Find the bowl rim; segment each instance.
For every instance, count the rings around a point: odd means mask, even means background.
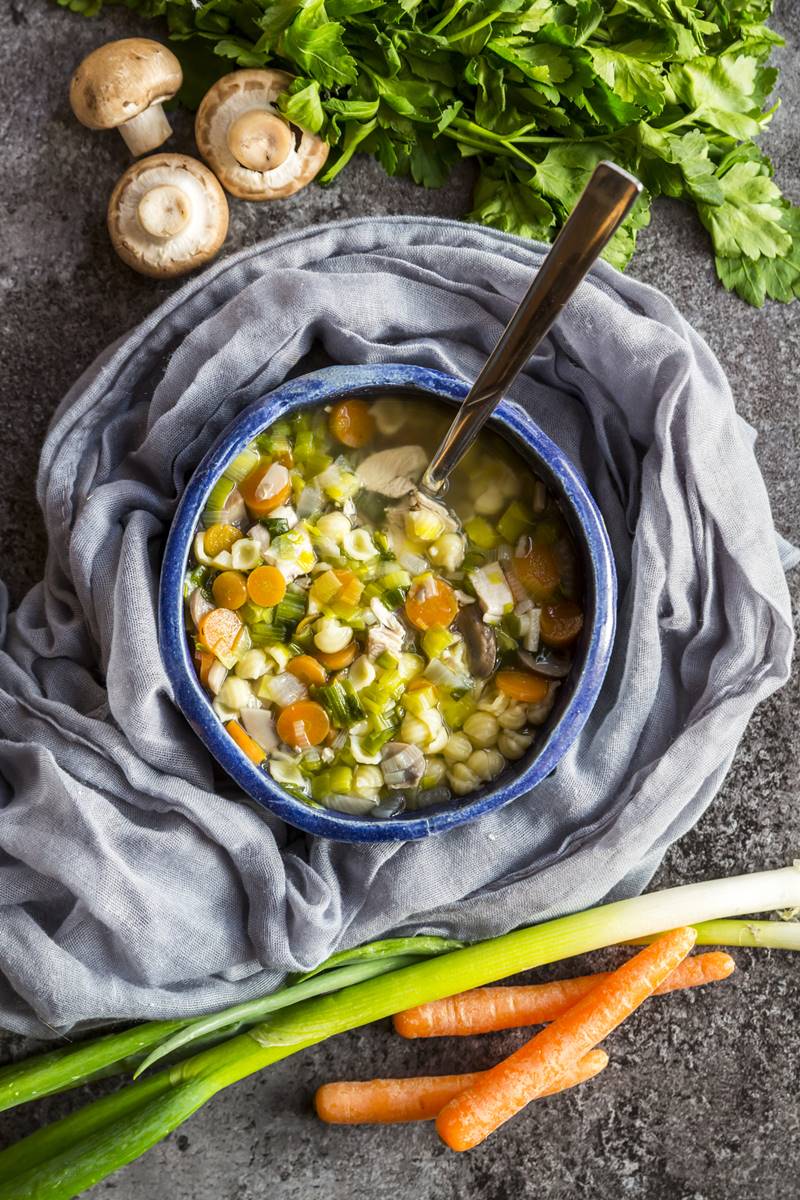
[[[519,405],[508,399],[501,401],[489,422],[499,434],[510,431],[519,451],[540,462],[558,482],[561,501],[568,504],[583,533],[585,556],[590,565],[593,617],[583,663],[565,707],[533,760],[510,780],[477,791],[475,800],[438,806],[407,816],[378,819],[313,807],[298,800],[247,759],[226,732],[198,680],[192,662],[184,625],[183,578],[197,522],[212,486],[230,460],[260,431],[297,409],[328,403],[344,395],[382,390],[423,393],[449,402],[461,402],[470,385],[438,370],[412,365],[392,363],[325,367],[288,380],[251,403],[222,432],[191,475],[176,508],[164,550],[158,596],[159,648],[177,707],[224,770],[258,806],[266,808],[287,823],[310,834],[346,842],[408,841],[444,832],[493,812],[528,792],[552,772],[582,730],[597,699],[609,662],[616,625],[616,574],[610,542],[602,517],[583,479],[567,457]]]

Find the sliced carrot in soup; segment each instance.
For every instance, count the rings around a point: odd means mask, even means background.
[[[573,601],[565,600],[555,604],[546,606],[542,609],[540,619],[540,636],[545,644],[554,648],[560,648],[568,646],[576,640],[582,630],[584,618],[581,608]]]
[[[415,580],[412,584],[405,602],[405,611],[410,622],[418,629],[425,631],[433,627],[447,628],[451,624],[458,612],[458,602],[452,587],[443,580],[435,576],[428,575]]]

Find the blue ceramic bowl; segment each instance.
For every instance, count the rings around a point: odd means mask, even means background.
[[[544,480],[558,498],[583,561],[586,619],[571,674],[560,691],[560,699],[528,756],[510,767],[496,780],[462,800],[383,820],[311,807],[286,792],[241,752],[218,720],[196,676],[184,627],[183,577],[195,529],[212,486],[227,465],[253,437],[275,421],[299,409],[325,404],[356,394],[428,395],[451,406],[461,402],[469,388],[462,382],[436,371],[412,366],[388,365],[331,367],[291,380],[254,403],[224,432],[196,469],[178,506],[166,546],[160,585],[159,615],[161,655],[179,707],[215,758],[251,799],[307,833],[350,842],[420,839],[471,821],[522,796],[553,771],[583,727],[599,693],[609,659],[615,627],[616,578],[610,545],[601,515],[576,469],[518,405],[508,400],[499,405],[489,425],[509,442]]]

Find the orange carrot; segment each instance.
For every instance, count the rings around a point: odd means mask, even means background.
[[[286,593],[286,580],[278,568],[272,565],[262,565],[254,569],[247,578],[246,585],[246,591],[253,603],[262,607],[271,607],[280,603]]]
[[[406,598],[405,609],[408,619],[416,628],[425,631],[434,626],[449,627],[458,612],[458,601],[452,588],[446,581],[434,576],[426,576],[413,582]]]
[[[558,1018],[598,984],[610,978],[611,972],[600,973],[541,984],[478,988],[396,1014],[393,1019],[396,1032],[407,1038],[450,1036],[470,1036],[519,1027],[548,1023]],[[727,978],[735,968],[734,960],[725,952],[710,952],[685,959],[656,991],[655,995],[695,987]]]
[[[276,723],[277,732],[282,741],[296,748],[306,748],[320,744],[327,736],[330,730],[329,718],[324,708],[314,701],[300,700],[283,709]]]
[[[543,606],[540,616],[540,631],[541,639],[546,645],[556,648],[561,648],[569,645],[577,639],[583,626],[583,614],[581,608],[573,601],[565,600],[556,604]]]
[[[240,608],[247,601],[248,589],[244,575],[238,571],[226,570],[216,576],[212,584],[212,591],[213,597],[218,606],[233,610]]]
[[[350,665],[356,657],[357,645],[353,639],[344,649],[337,651],[325,652],[317,650],[316,657],[323,666],[329,670],[333,671],[340,670]],[[298,624],[298,631],[300,627]]]
[[[547,696],[549,689],[549,683],[547,679],[532,672],[515,669],[505,669],[497,672],[495,683],[500,692],[515,700],[531,704],[538,704]]]
[[[433,1120],[446,1104],[467,1088],[478,1082],[484,1072],[473,1073],[400,1079],[376,1079],[364,1082],[346,1081],[322,1085],[317,1091],[314,1100],[317,1115],[328,1124],[389,1124]],[[543,1095],[551,1095],[577,1085],[599,1073],[608,1063],[608,1055],[596,1048],[575,1065]]]
[[[554,552],[548,544],[534,544],[528,540],[525,552],[512,560],[512,567],[517,577],[534,599],[541,603],[551,600],[560,582],[558,563]]]
[[[354,399],[340,402],[333,407],[329,419],[329,426],[332,433],[341,443],[351,448],[360,448],[367,444],[375,434],[375,422],[368,405],[362,400]]]
[[[244,536],[241,530],[235,526],[228,524],[213,524],[205,531],[203,545],[205,553],[213,558],[222,551],[230,550],[235,542]]]
[[[480,1079],[447,1104],[437,1118],[437,1130],[449,1148],[460,1151],[474,1147],[532,1100],[543,1093],[620,1024],[662,984],[691,950],[696,938],[695,929],[684,927],[666,934],[631,959],[512,1055],[482,1075]]]
[[[302,654],[290,660],[286,667],[287,671],[307,685],[323,685],[327,679],[327,673],[324,667],[314,658],[308,655]]]
[[[262,748],[251,738],[237,721],[231,720],[226,723],[225,727],[228,733],[244,753],[254,764],[258,765],[264,761],[266,756]]]
[[[291,493],[291,485],[287,471],[282,464],[276,464],[265,458],[239,483],[239,490],[251,514],[257,517],[267,516],[276,508],[286,503]]]
[[[237,640],[242,631],[242,621],[236,613],[228,608],[218,607],[204,614],[201,618],[199,624],[199,632],[204,645],[215,654],[232,652]]]
[[[209,672],[215,661],[215,656],[210,652],[198,649],[195,654],[195,661],[200,681],[203,687],[208,687],[208,678]]]

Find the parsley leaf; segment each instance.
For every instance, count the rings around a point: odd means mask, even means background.
[[[564,216],[573,208],[597,163],[607,156],[607,148],[598,143],[578,143],[556,146],[549,150],[535,169],[535,181],[542,193],[555,201]]]
[[[792,248],[792,235],[784,226],[780,192],[771,178],[763,161],[736,162],[720,179],[723,201],[717,206],[699,205],[698,210],[702,222],[710,232],[715,251],[719,257],[774,258],[787,253]]]
[[[745,256],[736,258],[716,257],[716,266],[720,278],[726,288],[736,291],[753,305],[761,307],[767,297],[785,303],[800,297],[800,209],[784,203],[780,222],[782,229],[792,238],[790,247],[781,257],[753,259]]]
[[[669,53],[663,44],[653,40],[634,43],[627,46],[610,48],[599,46],[590,48],[589,52],[596,72],[612,91],[624,101],[634,104],[654,115],[659,115],[666,103],[665,80],[657,64],[653,59],[653,55]]]
[[[508,233],[539,240],[549,240],[556,217],[546,200],[529,184],[502,178],[494,178],[488,172],[481,174],[475,186],[472,209],[466,219],[484,224]]]
[[[745,139],[757,137],[768,117],[761,113],[761,107],[775,80],[776,72],[771,69],[760,67],[756,59],[747,55],[723,55],[716,58],[700,57],[671,69],[669,79],[677,97],[693,111],[695,119],[701,121],[737,138]]]
[[[326,12],[324,0],[307,0],[294,20],[285,30],[279,42],[280,53],[300,67],[304,73],[325,87],[333,87],[356,82],[358,75],[356,60],[348,53],[342,39],[343,25],[329,19]]]
[[[773,0],[57,0],[63,6],[90,16],[115,3],[164,22],[185,70],[180,102],[195,107],[214,80],[233,67],[281,67],[296,77],[279,104],[289,121],[326,139],[332,152],[320,181],[330,183],[358,152],[373,154],[386,171],[432,188],[442,185],[460,156],[474,165],[476,181],[470,219],[522,236],[552,240],[600,158],[613,159],[641,178],[647,190],[605,252],[608,260],[622,269],[634,252],[638,231],[649,221],[651,200],[663,194],[695,205],[709,236],[722,285],[756,305],[800,296],[800,213],[783,198],[755,142],[772,116],[770,96],[778,74],[767,62],[780,38],[768,25]]]
[[[299,79],[294,81],[290,89],[279,98],[279,107],[288,120],[303,129],[316,134],[320,133],[325,123],[325,115],[320,95],[319,84],[315,81]]]

